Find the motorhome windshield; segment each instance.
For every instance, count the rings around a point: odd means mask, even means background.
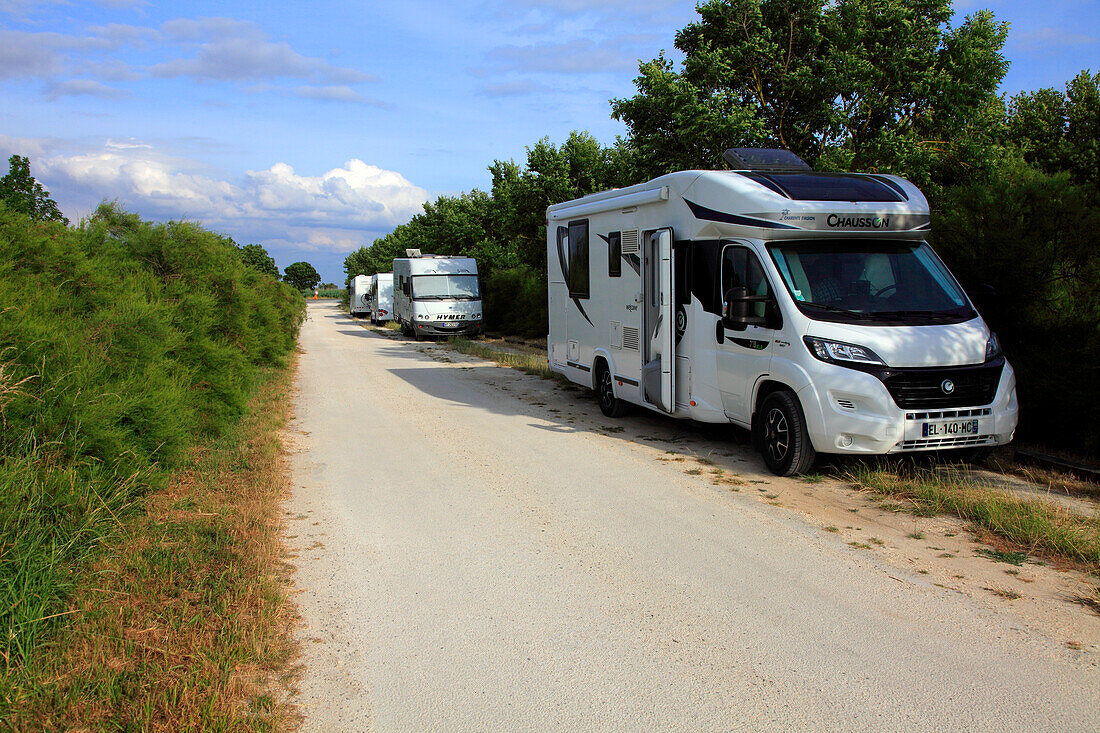
[[[477,275],[417,275],[412,277],[413,298],[417,300],[474,300],[480,297]]]
[[[841,241],[837,242],[783,242],[770,245],[768,249],[789,291],[802,313],[815,320],[876,325],[912,325],[961,322],[977,316],[955,280],[929,246],[923,242],[893,242]]]

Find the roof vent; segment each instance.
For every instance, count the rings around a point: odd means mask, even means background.
[[[787,150],[781,149],[749,148],[730,148],[723,153],[723,158],[734,171],[787,172],[808,172],[813,169],[798,156]]]
[[[422,256],[421,250],[417,248],[417,249],[405,249],[406,257],[413,258],[418,258]]]

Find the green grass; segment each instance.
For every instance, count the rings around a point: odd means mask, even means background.
[[[266,371],[287,364],[305,307],[293,289],[244,266],[232,241],[189,223],[151,224],[108,205],[77,227],[37,223],[0,207],[0,671],[0,721],[27,699],[46,665],[56,657],[56,641],[77,618],[71,599],[88,581],[91,570],[143,505],[144,497],[163,491],[177,473],[190,466],[193,446],[221,438],[237,427]]]
[[[1086,517],[1054,504],[1016,496],[968,481],[962,472],[936,472],[925,470],[902,472],[864,467],[853,471],[847,478],[856,486],[882,496],[905,501],[912,512],[920,516],[939,514],[952,514],[972,523],[981,530],[1020,549],[1023,553],[1061,559],[1080,564],[1095,572],[1100,570],[1100,517]]]

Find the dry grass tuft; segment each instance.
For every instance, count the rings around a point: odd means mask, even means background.
[[[291,730],[296,715],[287,698],[289,664],[296,650],[291,632],[294,613],[287,594],[289,571],[281,550],[279,505],[288,487],[287,461],[278,435],[289,416],[288,394],[292,370],[282,369],[274,373],[253,401],[249,414],[234,435],[193,450],[191,467],[177,476],[164,491],[145,497],[144,513],[122,526],[115,545],[89,570],[71,605],[74,621],[53,644],[56,657],[45,665],[39,691],[20,711],[15,726],[36,729],[177,731],[182,730]]]
[[[1100,515],[1087,517],[1059,505],[1034,499],[1017,497],[1001,490],[972,482],[962,472],[898,471],[864,468],[855,469],[847,477],[855,486],[901,502],[916,515],[953,514],[975,525],[979,537],[1004,553],[1019,552],[1081,567],[1092,572],[1100,571]]]

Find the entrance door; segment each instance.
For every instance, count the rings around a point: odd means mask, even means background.
[[[644,248],[643,285],[644,312],[643,365],[642,373],[644,389],[644,399],[650,404],[670,414],[675,411],[675,303],[672,230],[665,228],[646,233]]]

